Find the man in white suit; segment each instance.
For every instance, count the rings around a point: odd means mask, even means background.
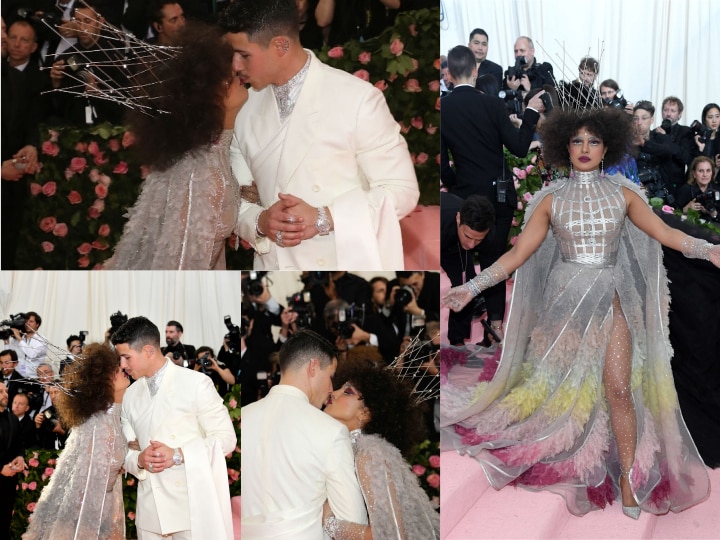
[[[370,83],[321,63],[311,51],[303,49],[298,35],[298,14],[295,0],[237,0],[222,12],[220,21],[234,50],[233,68],[244,83],[249,83],[254,90],[236,118],[234,139],[231,148],[233,171],[244,190],[237,232],[256,249],[255,269],[305,270],[312,269],[395,270],[405,268],[399,221],[415,207],[420,194],[407,146],[381,92]]]
[[[325,339],[310,330],[301,330],[290,337],[280,350],[281,381],[279,385],[273,386],[266,397],[242,408],[243,427],[242,540],[262,539],[285,540],[322,540],[324,536],[322,525],[323,503],[327,500],[336,518],[367,524],[367,514],[355,473],[353,454],[347,427],[319,410],[332,390],[331,380],[337,365],[335,348]]]
[[[163,356],[160,347],[160,334],[157,326],[143,316],[130,319],[113,334],[112,341],[120,357],[123,369],[136,380],[124,394],[121,417],[123,432],[131,443],[123,467],[138,479],[136,522],[139,540],[169,538],[175,540],[232,539],[233,535],[227,472],[224,456],[239,445],[227,410],[208,377],[201,373],[178,366]]]

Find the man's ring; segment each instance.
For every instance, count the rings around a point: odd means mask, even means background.
[[[275,236],[277,245],[281,247],[283,247],[282,231],[277,231]]]
[[[152,473],[153,469],[153,465],[152,461],[149,465],[149,469]]]
[[[295,216],[291,214],[290,214],[286,220],[287,223],[294,223],[296,220]]]

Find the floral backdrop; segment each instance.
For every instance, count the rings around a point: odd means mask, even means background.
[[[16,269],[97,269],[112,253],[112,249],[119,239],[125,222],[123,216],[136,199],[147,171],[132,159],[133,136],[121,126],[102,125],[89,128],[42,128],[39,155],[43,168],[33,177],[26,177],[30,194],[20,234]],[[421,190],[421,204],[439,204],[439,7],[399,13],[394,26],[387,29],[379,36],[364,42],[352,41],[341,47],[325,48],[317,53],[322,60],[372,83],[382,90],[408,144]],[[237,251],[228,248],[226,255],[229,270],[252,267],[252,254],[247,245]]]

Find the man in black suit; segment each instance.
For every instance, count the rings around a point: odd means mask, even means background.
[[[555,80],[552,65],[546,62],[538,62],[535,56],[535,49],[532,39],[526,36],[521,36],[516,41],[514,47],[514,53],[517,63],[518,59],[524,59],[524,63],[522,66],[522,73],[520,77],[515,77],[515,66],[510,66],[505,73],[505,77],[503,81],[503,89],[508,90],[527,92],[535,88],[543,88],[544,85],[555,85]]]
[[[20,427],[20,437],[22,442],[23,448],[28,449],[35,445],[35,424],[31,416],[29,396],[25,393],[17,393],[11,402],[11,408],[12,412],[18,419]]]
[[[482,29],[476,28],[470,33],[468,46],[475,56],[477,65],[477,76],[478,78],[484,75],[492,75],[497,81],[498,89],[502,83],[503,75],[501,66],[487,59],[488,45],[489,39],[487,33]]]
[[[23,455],[24,451],[20,437],[20,429],[18,420],[11,412],[8,407],[8,392],[6,387],[0,383],[0,539],[10,538],[10,525],[17,489],[17,474],[23,471],[26,467]]]
[[[2,375],[3,379],[2,383],[7,389],[9,396],[9,403],[12,403],[12,400],[18,392],[28,392],[28,386],[21,375],[15,369],[18,363],[18,357],[16,351],[12,349],[6,349],[0,352],[0,366],[2,370]]]
[[[465,200],[449,193],[441,192],[441,241],[440,262],[453,287],[461,285],[476,276],[473,254],[478,253],[482,269],[488,266],[487,259],[493,257],[486,248],[491,242],[484,242],[485,238],[491,239],[493,235],[492,228],[495,218],[495,212],[492,204],[487,198],[477,195],[472,195]],[[465,339],[470,337],[475,302],[471,302],[462,310],[458,312],[450,311],[448,322],[448,340],[452,345],[463,346]],[[505,289],[493,287],[482,293],[486,303],[489,321],[494,330],[501,336],[505,309]]]
[[[476,74],[475,58],[468,47],[458,46],[448,52],[449,71],[456,82],[455,90],[449,95],[441,98],[441,178],[444,185],[454,194],[464,199],[473,194],[483,195],[493,202],[495,210],[494,235],[486,241],[489,258],[483,265],[490,265],[505,252],[514,211],[517,207],[517,197],[511,172],[505,161],[503,148],[520,157],[527,155],[540,114],[544,109],[541,98],[545,92],[541,91],[531,98],[525,111],[521,127],[517,130],[509,120],[503,100],[497,97],[483,94],[474,88],[474,78]],[[505,286],[504,282],[495,286],[504,294]],[[450,167],[450,154],[455,168]]]

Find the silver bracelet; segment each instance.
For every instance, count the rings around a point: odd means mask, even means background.
[[[335,538],[338,532],[339,528],[339,523],[337,519],[334,515],[330,515],[324,522],[323,527],[324,531],[332,538]]]
[[[710,251],[713,246],[710,242],[689,236],[686,236],[682,243],[681,251],[685,257],[690,258],[702,259],[708,261],[709,261]]]
[[[508,275],[505,269],[497,261],[484,270],[477,276],[467,283],[474,297],[478,295],[483,291],[507,279]]]
[[[256,215],[255,222],[255,232],[257,237],[262,238],[266,236],[260,229],[259,226],[259,220],[261,215],[264,210],[261,211],[261,212]]]

